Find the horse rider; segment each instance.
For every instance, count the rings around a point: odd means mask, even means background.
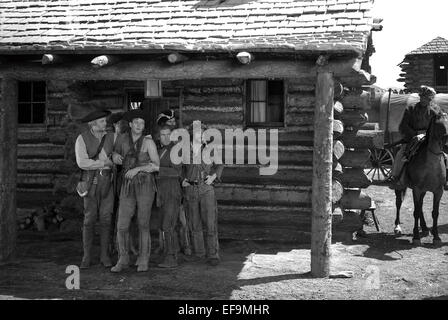
[[[415,140],[419,141],[423,139],[434,116],[442,111],[440,108],[434,101],[437,92],[433,88],[426,86],[421,86],[419,93],[420,100],[417,104],[407,107],[405,111],[401,122],[399,126],[399,131],[403,138],[403,144],[397,154],[394,163],[391,176],[388,181],[392,184],[389,186],[393,189],[402,189],[405,185],[405,181],[404,168],[406,164],[410,159],[408,159],[409,155],[411,142]]]
[[[113,133],[106,133],[107,118],[111,112],[98,110],[91,113],[84,117],[81,121],[88,124],[89,129],[80,134],[76,139],[75,148],[75,153],[77,165],[82,170],[81,180],[77,188],[79,194],[83,197],[84,213],[83,230],[82,235],[84,252],[80,268],[83,269],[89,268],[91,264],[91,254],[94,236],[94,229],[96,221],[99,215],[100,224],[101,262],[105,267],[111,267],[112,265],[109,255],[110,232],[112,220],[113,204],[112,168],[113,164],[110,158],[112,154],[114,141]],[[80,191],[82,185],[84,190]]]
[[[127,133],[120,135],[116,142],[113,155],[113,159],[114,163],[123,166],[123,177],[120,195],[120,200],[118,212],[117,231],[117,236],[119,251],[119,259],[117,263],[111,270],[113,272],[120,272],[129,266],[129,229],[132,217],[137,213],[137,217],[139,233],[139,255],[135,264],[137,265],[137,272],[146,272],[148,269],[149,259],[151,250],[150,223],[151,211],[156,191],[156,187],[155,178],[153,173],[159,171],[159,158],[156,146],[151,137],[145,137],[143,133],[145,128],[145,113],[141,110],[135,109],[127,112],[123,118],[128,122],[131,130]]]

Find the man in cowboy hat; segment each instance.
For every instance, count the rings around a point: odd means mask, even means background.
[[[123,165],[123,177],[120,195],[120,200],[118,212],[117,231],[117,236],[119,251],[119,259],[117,263],[111,270],[113,272],[120,272],[129,266],[129,228],[132,218],[137,210],[137,216],[139,232],[139,255],[136,263],[138,272],[144,272],[148,270],[148,266],[151,248],[150,227],[151,208],[155,197],[156,188],[154,175],[152,173],[159,170],[159,158],[156,146],[152,138],[145,137],[143,133],[145,128],[145,115],[143,111],[139,110],[131,110],[124,115],[124,119],[128,122],[131,130],[127,133],[120,135],[116,142],[113,155],[113,162],[118,165]]]
[[[217,203],[215,195],[214,184],[216,181],[220,181],[224,166],[213,162],[209,164],[205,163],[202,152],[207,142],[203,140],[202,131],[207,128],[202,123],[200,131],[193,130],[194,124],[189,128],[190,138],[192,139],[191,146],[192,148],[190,164],[183,164],[183,180],[182,184],[186,201],[187,211],[187,223],[191,233],[193,250],[195,259],[201,259],[207,256],[207,263],[213,266],[219,265],[220,260],[218,238]],[[202,161],[196,164],[191,161],[199,155]],[[194,121],[193,124],[196,122],[200,123],[200,121]],[[206,244],[204,248],[204,239]]]
[[[87,123],[89,128],[77,137],[75,145],[75,152],[77,165],[82,171],[81,181],[85,182],[88,187],[85,192],[84,201],[83,244],[83,248],[84,252],[81,264],[82,269],[88,268],[91,264],[91,253],[94,235],[94,228],[98,215],[100,220],[101,258],[101,262],[106,268],[112,265],[108,254],[110,237],[111,219],[113,208],[113,191],[111,177],[111,167],[114,165],[110,159],[113,149],[113,133],[106,133],[106,118],[111,112],[98,110],[91,113],[82,119],[82,122]]]
[[[405,187],[404,174],[404,166],[409,160],[409,149],[410,143],[413,139],[420,140],[424,137],[433,117],[441,111],[440,107],[433,101],[436,95],[436,91],[432,88],[427,86],[421,86],[419,92],[420,100],[417,104],[407,107],[405,111],[401,122],[399,126],[399,130],[403,138],[404,143],[398,152],[395,159],[391,176],[388,181],[392,184],[389,186],[393,189],[400,189]]]

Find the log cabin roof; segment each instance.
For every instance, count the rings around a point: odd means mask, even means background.
[[[147,52],[173,50],[192,52],[225,52],[237,50],[280,52],[308,52],[313,51],[350,52],[361,53],[365,52],[373,23],[373,18],[370,11],[373,5],[373,0],[195,0],[177,1],[155,0],[102,0],[24,1],[0,0],[0,52],[6,53],[17,52],[42,52],[93,51],[110,50]]]
[[[418,55],[427,54],[431,54],[448,53],[448,40],[444,38],[440,37],[438,37],[422,46],[417,49],[411,52],[406,56]]]

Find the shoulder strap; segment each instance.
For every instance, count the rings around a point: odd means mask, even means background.
[[[91,159],[95,160],[99,155],[104,145],[106,138],[107,134],[105,134],[102,138],[102,139],[98,148],[95,154]]]

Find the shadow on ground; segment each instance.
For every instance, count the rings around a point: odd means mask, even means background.
[[[238,278],[249,255],[257,254],[274,255],[279,252],[278,245],[274,244],[248,242],[220,241],[222,263],[216,267],[209,266],[204,261],[194,262],[187,262],[180,256],[180,264],[178,268],[169,270],[156,268],[162,257],[155,254],[151,256],[149,273],[136,273],[136,267],[132,267],[120,274],[113,274],[107,269],[99,265],[99,238],[95,239],[96,245],[94,249],[94,264],[89,270],[81,270],[81,290],[68,290],[65,285],[67,277],[66,271],[67,265],[79,265],[82,254],[81,239],[75,236],[54,236],[47,234],[23,233],[19,236],[17,256],[13,262],[0,266],[0,295],[13,296],[18,298],[37,299],[207,299],[229,299],[233,290],[238,289],[242,286],[291,279],[298,279],[310,276],[306,274],[290,274],[246,280]],[[282,243],[281,250],[288,252],[298,247]]]

